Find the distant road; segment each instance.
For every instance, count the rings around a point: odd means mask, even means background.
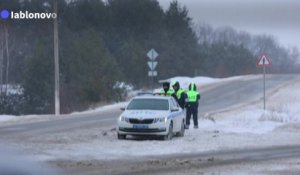
[[[25,135],[44,134],[68,131],[84,127],[95,126],[95,125],[101,128],[103,126],[110,126],[114,127],[117,119],[121,112],[120,109],[113,109],[110,111],[101,112],[86,114],[77,114],[76,117],[69,117],[61,119],[46,121],[24,124],[20,124],[0,127],[0,137],[12,138],[16,138],[21,137]],[[207,113],[218,111],[225,109],[232,106],[252,101],[263,95],[263,89],[262,78],[254,78],[256,79],[244,80],[235,80],[228,82],[220,83],[212,88],[207,90],[201,94],[201,98],[199,108],[200,117]],[[266,87],[267,91],[271,91],[283,85],[287,82],[297,77],[296,75],[272,75],[267,77]]]
[[[236,80],[222,84],[218,85],[218,86],[207,91],[201,94],[201,98],[199,106],[200,106],[199,111],[202,114],[209,113],[207,112],[221,111],[229,107],[239,105],[250,102],[255,100],[256,101],[263,97],[263,80],[262,76],[257,78],[248,80]],[[300,76],[297,75],[273,75],[266,77],[266,92],[271,92],[282,86],[289,81],[290,81]],[[262,109],[263,107],[263,102],[261,99]]]

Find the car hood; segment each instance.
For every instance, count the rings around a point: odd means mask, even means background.
[[[164,117],[168,116],[170,112],[168,111],[161,111],[145,110],[127,110],[122,113],[122,117],[123,116],[127,118],[135,118],[139,119],[141,118],[145,119],[152,118],[157,118]]]

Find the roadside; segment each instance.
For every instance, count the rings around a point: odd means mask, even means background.
[[[30,133],[26,135],[19,140],[14,140],[9,143],[5,143],[22,150],[25,154],[32,155],[35,159],[53,164],[65,169],[75,169],[82,166],[90,168],[94,168],[98,171],[103,169],[103,162],[112,162],[119,160],[122,162],[133,163],[137,160],[139,162],[157,156],[176,156],[179,154],[188,154],[201,153],[209,151],[213,151],[268,147],[294,145],[298,145],[300,137],[299,131],[300,129],[300,92],[296,92],[300,87],[300,77],[297,80],[289,82],[275,91],[270,92],[267,101],[267,111],[262,111],[262,101],[237,107],[231,110],[215,113],[211,113],[210,117],[202,116],[199,120],[199,129],[191,129],[186,131],[185,137],[181,138],[175,138],[170,141],[164,141],[148,138],[136,138],[132,137],[128,140],[117,140],[115,130],[115,126],[106,126],[100,127],[96,125],[87,126],[73,130],[62,132],[58,132],[39,135]],[[113,163],[111,169],[115,164]]]

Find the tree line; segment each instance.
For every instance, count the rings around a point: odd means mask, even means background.
[[[62,113],[85,109],[93,104],[123,100],[126,96],[126,88],[124,84],[130,85],[137,89],[150,87],[151,83],[148,76],[147,53],[152,47],[159,53],[156,80],[169,78],[175,76],[200,76],[223,77],[260,72],[255,65],[256,59],[263,50],[272,58],[273,66],[270,71],[274,73],[288,73],[295,72],[300,69],[294,63],[296,58],[300,58],[298,48],[287,49],[280,46],[272,36],[263,35],[253,36],[245,32],[239,32],[231,28],[223,28],[215,29],[207,24],[194,24],[186,7],[174,0],[165,11],[156,0],[108,0],[104,2],[100,0],[72,0],[70,1],[59,1],[58,17],[59,31],[60,79],[61,108]],[[1,102],[0,113],[24,114],[37,113],[54,113],[54,70],[53,47],[53,20],[5,20],[1,19],[0,24],[0,64]],[[52,0],[9,0],[0,2],[0,6],[12,11],[47,12],[53,12]],[[20,85],[22,93],[10,94],[3,87],[7,84],[13,84]]]

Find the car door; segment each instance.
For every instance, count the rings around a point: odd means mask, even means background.
[[[174,132],[176,132],[180,131],[181,127],[182,116],[181,118],[178,114],[180,111],[176,111],[172,112],[171,110],[172,115],[174,115],[173,120],[173,127]],[[170,104],[170,109],[179,108],[177,109],[181,110],[179,105],[178,104],[173,97],[172,99],[171,97]]]

